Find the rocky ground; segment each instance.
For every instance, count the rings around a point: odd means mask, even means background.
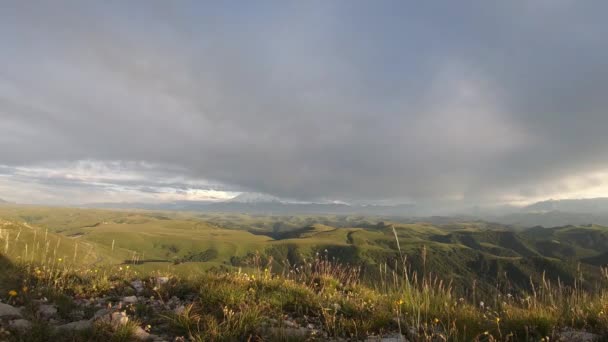
[[[160,342],[165,341],[189,341],[190,337],[173,334],[169,323],[161,318],[171,312],[177,317],[186,311],[195,300],[195,293],[182,299],[174,296],[167,300],[146,295],[146,284],[140,280],[131,281],[130,291],[134,294],[121,297],[77,298],[69,298],[68,304],[53,302],[43,297],[34,299],[26,305],[12,305],[0,302],[0,341],[24,340],[22,335],[27,335],[34,325],[43,323],[55,334],[73,334],[99,327],[115,331],[129,329],[127,340]],[[269,318],[259,327],[265,331],[273,332],[272,336],[282,336],[281,340],[323,340],[344,341],[348,339],[330,339],[320,326],[319,318],[309,317],[292,317],[286,316],[281,320]],[[590,342],[600,340],[601,336],[583,331],[563,330],[558,336],[558,341]],[[384,336],[369,336],[366,341],[372,342],[386,342],[409,341],[404,335],[395,332]],[[156,285],[160,286],[169,281],[167,277],[155,277]],[[407,332],[410,340],[417,340],[415,330],[411,329]]]

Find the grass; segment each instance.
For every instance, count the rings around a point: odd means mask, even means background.
[[[363,339],[367,336],[400,333],[412,340],[488,341],[553,340],[566,328],[608,335],[608,271],[591,264],[579,263],[586,258],[601,256],[608,246],[603,243],[607,230],[602,227],[562,227],[540,232],[535,229],[513,232],[481,222],[452,223],[442,226],[428,223],[368,222],[368,218],[316,217],[309,216],[285,218],[290,232],[277,234],[276,217],[206,215],[207,222],[197,215],[180,213],[125,212],[96,210],[1,207],[0,213],[0,270],[0,298],[12,304],[27,307],[33,327],[29,333],[12,335],[14,341],[109,341],[127,341],[136,326],[151,325],[153,334],[163,332],[197,341],[270,340],[321,340],[329,338]],[[134,292],[129,283],[135,279],[144,279],[145,289],[141,296],[168,301],[175,296],[185,303],[183,311],[158,310],[140,303],[128,310],[135,321],[120,329],[101,324],[79,333],[57,335],[46,322],[36,317],[35,299],[46,297],[57,307],[59,319],[70,320],[72,312],[83,309],[89,318],[93,313],[90,308],[80,307],[73,298],[107,297],[115,301]],[[171,279],[160,287],[154,279],[161,274]],[[250,223],[257,227],[251,231],[241,229]],[[565,251],[575,251],[574,256],[560,255]],[[548,250],[554,243],[561,248]],[[298,329],[310,325],[312,329]]]
[[[274,274],[261,265],[253,272],[209,273],[188,278],[175,277],[159,288],[154,289],[154,279],[146,280],[146,291],[166,299],[173,297],[193,298],[180,312],[146,312],[147,319],[167,325],[167,330],[175,336],[185,336],[195,341],[222,340],[261,340],[286,333],[282,322],[287,318],[301,326],[314,325],[318,339],[335,337],[361,339],[371,335],[380,335],[398,331],[414,340],[487,341],[491,340],[510,341],[553,339],[566,327],[608,334],[608,294],[606,286],[592,292],[549,282],[534,284],[534,292],[514,295],[496,292],[494,298],[479,299],[458,297],[449,285],[436,277],[420,275],[405,270],[400,273],[391,271],[382,278],[384,291],[373,289],[361,283],[358,269],[334,262],[321,255],[308,265],[299,266],[285,276]],[[36,272],[23,274],[25,282],[34,293],[44,293],[62,310],[69,312],[73,304],[68,297],[80,292],[80,285],[97,290],[87,294],[91,296],[121,296],[129,293],[125,284],[138,275],[125,269],[93,274],[75,267],[65,272],[54,273],[54,282]],[[98,324],[91,329],[69,337],[73,340],[95,340],[128,341],[138,321],[118,329]],[[35,322],[32,331],[13,339],[17,341],[43,341],[50,338],[68,340],[66,336],[58,336],[43,322]],[[27,293],[20,290],[12,302],[25,304],[31,299]],[[315,339],[312,334],[301,339]]]

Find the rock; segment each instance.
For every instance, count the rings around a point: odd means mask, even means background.
[[[115,312],[111,314],[111,324],[117,326],[124,325],[128,323],[129,319],[126,313],[121,311],[119,312]]]
[[[80,320],[82,321],[77,321],[58,326],[57,329],[62,330],[62,329],[67,330],[76,331],[80,331],[88,329],[92,327],[92,320]]]
[[[181,315],[185,310],[185,306],[183,305],[181,305],[179,306],[174,309],[174,313],[177,315]]]
[[[583,331],[567,330],[569,331],[564,331],[559,334],[557,341],[570,342],[589,342],[596,341],[601,337],[598,335]]]
[[[298,328],[298,324],[292,321],[288,320],[284,320],[283,323],[284,326],[291,328]]]
[[[156,283],[159,285],[163,285],[167,283],[168,283],[169,279],[169,277],[165,277],[167,276],[163,277],[156,277]]]
[[[93,320],[97,320],[104,317],[105,316],[109,316],[110,312],[108,309],[101,309],[97,311],[96,311],[93,317]]]
[[[13,320],[9,321],[9,327],[13,329],[22,331],[26,331],[30,329],[32,325],[30,321],[23,319],[15,319],[17,320]]]
[[[144,286],[142,281],[140,280],[136,280],[131,282],[131,286],[135,289],[136,293],[140,293],[144,290]]]
[[[140,327],[136,327],[133,332],[133,338],[134,336],[137,340],[146,341],[150,340],[152,339],[150,334]]]
[[[122,300],[125,303],[130,303],[128,304],[136,303],[138,300],[139,299],[135,296],[126,296],[128,297],[123,297]]]
[[[408,340],[402,335],[398,334],[394,334],[395,335],[382,336],[384,337],[377,336],[369,337],[364,341],[369,342],[408,342]]]
[[[42,316],[44,318],[48,318],[53,317],[56,313],[57,315],[57,308],[53,305],[40,305],[38,311]]]
[[[168,340],[162,337],[151,334],[149,336],[149,340],[153,341],[154,342],[168,342]]]
[[[297,328],[286,327],[282,328],[270,328],[270,332],[275,336],[282,340],[292,338],[299,338],[303,339],[311,335],[311,331],[305,328]]]
[[[16,308],[10,305],[2,303],[0,303],[0,318],[18,318],[22,317],[20,311]]]

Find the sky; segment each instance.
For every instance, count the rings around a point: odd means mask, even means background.
[[[181,1],[11,1],[0,2],[0,198],[21,203],[71,204],[101,202],[200,200],[225,200],[243,192],[262,193],[296,201],[339,201],[349,203],[428,203],[450,201],[466,203],[526,203],[549,198],[608,197],[608,26],[606,1],[547,0],[477,1]]]

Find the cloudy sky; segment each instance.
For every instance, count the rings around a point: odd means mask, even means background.
[[[257,192],[300,201],[397,202],[460,201],[470,203],[524,203],[540,199],[608,196],[608,20],[608,2],[568,0],[456,1],[110,1],[14,1],[0,2],[0,198],[17,202],[70,204],[91,202],[196,199],[222,200],[243,192]]]

